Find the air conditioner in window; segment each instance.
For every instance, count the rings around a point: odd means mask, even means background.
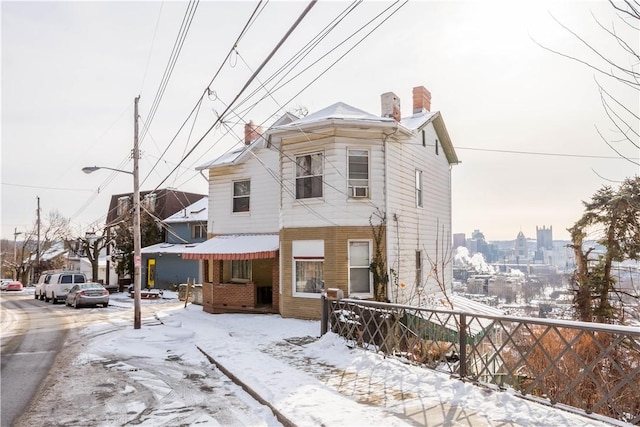
[[[368,187],[366,186],[350,186],[350,197],[357,198],[363,198],[368,197]]]

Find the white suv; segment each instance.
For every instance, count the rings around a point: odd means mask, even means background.
[[[60,301],[65,301],[68,292],[76,283],[86,283],[86,277],[84,273],[78,272],[64,272],[60,273],[52,274],[45,288],[45,301],[47,302],[52,301],[53,305]]]

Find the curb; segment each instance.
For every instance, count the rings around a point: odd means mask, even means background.
[[[243,382],[232,373],[203,350],[203,349],[196,345],[196,348],[213,364],[226,376],[231,379],[234,383],[242,388],[246,392],[263,405],[268,407],[272,412],[278,421],[286,427],[296,427],[296,424],[283,415],[280,411],[267,401],[250,387]]]

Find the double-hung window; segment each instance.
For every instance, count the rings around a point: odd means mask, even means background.
[[[365,150],[348,150],[348,177],[349,197],[360,198],[369,197],[369,153]]]
[[[250,180],[234,181],[233,184],[233,212],[249,212],[250,208]]]
[[[117,216],[119,217],[124,215],[128,211],[129,207],[129,196],[118,197],[117,208]]]
[[[349,257],[348,261],[349,267],[349,294],[354,295],[367,297],[373,295],[373,289],[372,276],[370,271],[371,255],[371,241],[349,241]]]
[[[315,153],[296,157],[296,199],[317,198],[323,196],[323,153]]]
[[[416,202],[416,206],[419,207],[423,207],[423,188],[422,171],[416,169],[415,174],[415,182]]]
[[[301,240],[292,242],[293,262],[294,267],[293,276],[293,295],[305,297],[319,297],[325,285],[324,280],[324,240]]]

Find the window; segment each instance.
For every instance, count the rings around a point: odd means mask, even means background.
[[[415,174],[415,178],[416,200],[416,206],[418,207],[422,207],[423,205],[423,198],[422,177],[422,171],[418,170],[416,170]]]
[[[372,283],[370,269],[370,262],[371,243],[368,241],[349,241],[349,284],[350,294],[367,295],[373,295]]]
[[[322,153],[315,153],[296,157],[296,199],[315,198],[322,197],[323,193],[323,157]]]
[[[231,260],[231,280],[235,282],[246,282],[251,281],[251,260]]]
[[[426,147],[426,133],[424,129],[423,129],[421,133],[422,135],[422,143],[423,147]]]
[[[129,196],[124,196],[119,198],[118,197],[117,208],[117,216],[119,217],[127,213],[127,212],[129,208]]]
[[[369,160],[368,151],[364,150],[348,150],[348,175],[349,197],[368,197],[369,193]]]
[[[439,144],[438,139],[435,139],[435,154],[438,155],[439,155]]]
[[[195,223],[197,224],[192,224],[191,229],[191,238],[194,239],[206,239],[207,235],[207,227],[206,223]]]
[[[293,264],[294,269],[293,274],[293,296],[319,297],[324,287],[324,240],[301,240],[292,242]]]
[[[249,212],[250,208],[250,180],[245,180],[243,181],[237,181],[233,183],[233,212]]]

